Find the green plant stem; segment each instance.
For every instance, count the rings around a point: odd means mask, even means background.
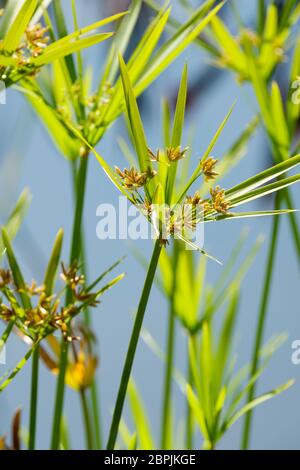
[[[6,343],[13,329],[14,325],[14,321],[11,321],[7,326],[5,330],[0,339],[0,352],[1,354],[2,350]]]
[[[170,301],[167,336],[167,353],[164,382],[162,415],[161,432],[161,449],[165,450],[169,449],[168,442],[171,414],[172,394],[172,376],[174,357],[174,351],[176,328],[175,296],[176,290],[176,278],[178,254],[176,241],[174,241],[173,262],[173,274],[172,289],[170,295]]]
[[[261,35],[263,33],[265,21],[265,0],[258,0],[258,12],[257,25],[258,33]]]
[[[58,450],[60,442],[61,424],[62,415],[63,411],[64,399],[64,395],[65,377],[67,365],[68,351],[68,346],[67,342],[63,338],[61,345],[60,359],[59,368],[59,373],[57,383],[55,403],[52,432],[51,447],[52,450]]]
[[[188,400],[186,400],[186,449],[188,450],[192,450],[193,446],[193,419],[190,406],[188,402]],[[191,362],[189,359],[189,344],[191,341],[191,335],[190,333],[188,337],[187,350],[187,373],[188,379],[187,381],[191,386],[193,381],[192,376],[192,371]]]
[[[81,389],[80,394],[80,396],[82,408],[85,427],[86,433],[86,445],[88,450],[93,450],[93,433],[90,416],[88,403],[85,391]]]
[[[279,231],[280,217],[274,217],[272,229],[272,236],[268,256],[261,300],[258,320],[252,357],[251,366],[251,377],[255,375],[258,369],[259,363],[259,356],[264,334],[267,312],[268,302],[269,304],[271,286],[278,239]],[[245,450],[249,447],[252,419],[252,411],[250,411],[245,415],[242,439],[242,449]],[[247,398],[248,402],[252,401],[255,395],[256,387],[255,383],[250,389]],[[276,202],[276,209],[281,205]]]
[[[37,347],[34,352],[32,358],[32,364],[31,387],[30,411],[29,437],[29,450],[35,450],[36,436],[37,409],[38,403],[38,395],[39,361],[39,347]]]
[[[77,196],[74,219],[70,260],[70,264],[72,264],[80,259],[81,235],[81,231],[85,193],[88,162],[88,155],[81,157],[80,166],[78,172],[77,187],[76,192]],[[61,345],[61,352],[59,368],[59,373],[57,383],[54,414],[52,432],[51,449],[56,451],[59,447],[60,441],[61,421],[63,412],[65,385],[65,377],[68,359],[68,343],[63,337]],[[70,290],[68,290],[66,296],[66,306],[70,303],[72,299]]]
[[[95,378],[91,386],[91,398],[92,406],[93,422],[95,437],[96,450],[101,450],[102,448],[102,441],[101,424],[100,426],[101,420],[100,412],[99,399],[99,394],[98,390],[99,388],[97,383],[97,379]]]
[[[296,218],[295,213],[290,213],[289,215],[289,219],[292,233],[295,245],[296,250],[298,255],[298,262],[300,262],[300,233]],[[288,209],[292,209],[295,207],[292,202],[290,192],[286,190],[283,190],[283,196],[287,204]]]
[[[91,386],[91,403],[93,419],[93,423],[95,438],[95,450],[99,450],[102,448],[101,429],[100,407],[99,404],[99,394],[98,385],[95,377]],[[83,232],[81,235],[81,252],[82,268],[82,272],[87,280],[87,268],[85,252],[85,246]],[[88,307],[84,312],[84,320],[87,326],[90,328],[92,327],[92,321],[90,313]]]
[[[101,420],[100,416],[99,393],[98,386],[96,378],[92,381],[91,390],[91,404],[92,408],[93,422],[95,442],[95,450],[101,450],[102,446]],[[81,249],[82,273],[87,280],[87,266],[85,246],[83,227],[81,230]],[[77,187],[76,168],[75,162],[72,162],[72,172],[73,188],[74,198],[78,199],[77,198],[77,193],[79,188]],[[84,312],[84,319],[87,326],[91,329],[91,317],[88,308]]]
[[[107,446],[107,450],[113,450],[115,446],[120,421],[122,413],[127,390],[129,380],[140,334],[148,301],[157,267],[162,247],[161,242],[157,239],[153,252],[139,304],[130,341],[121,378],[116,402],[109,434]]]

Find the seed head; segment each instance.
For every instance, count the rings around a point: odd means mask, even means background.
[[[220,188],[221,187],[217,185],[215,189],[211,188],[210,191],[211,196],[212,200],[211,199],[211,204],[214,210],[219,213],[224,214],[228,213],[228,211],[230,207],[230,203],[226,199],[225,194],[225,190]]]
[[[157,150],[155,154],[149,147],[148,149],[148,156],[150,160],[150,161],[155,162],[159,162],[160,160],[160,150]]]
[[[188,151],[188,147],[187,147],[182,150],[181,151],[181,146],[179,146],[175,148],[170,147],[166,149],[166,154],[168,158],[171,163],[176,162],[184,158],[187,151]]]
[[[214,169],[217,163],[217,160],[212,157],[208,157],[208,158],[201,161],[200,163],[202,172],[205,177],[205,181],[208,182],[215,179],[215,177],[219,175]]]
[[[33,57],[38,57],[43,51],[46,48],[50,38],[46,34],[48,31],[48,27],[44,27],[39,23],[28,27],[25,32],[27,42],[26,46],[31,52]]]
[[[7,286],[11,283],[12,279],[11,274],[9,270],[1,269],[0,270],[0,289],[1,289]]]
[[[122,171],[117,167],[115,167],[116,172],[121,179],[123,180],[123,184],[126,189],[131,190],[135,190],[142,187],[151,179],[156,176],[156,172],[149,168],[144,172],[138,172],[133,166],[129,169],[125,169]]]
[[[202,200],[200,195],[197,191],[193,196],[187,196],[186,199],[186,204],[192,205],[194,206],[202,203]]]
[[[78,286],[84,284],[85,280],[84,276],[80,274],[78,274],[78,267],[77,263],[73,263],[70,267],[66,267],[62,262],[62,270],[61,277],[65,283],[69,286],[72,291],[75,291]]]

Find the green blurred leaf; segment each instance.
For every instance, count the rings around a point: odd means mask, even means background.
[[[120,68],[122,78],[124,94],[128,118],[133,138],[136,151],[138,157],[140,170],[143,172],[146,171],[150,164],[148,160],[148,148],[145,135],[144,129],[134,94],[134,93],[129,77],[126,66],[121,56],[119,56]]]
[[[55,144],[61,153],[67,158],[74,160],[80,155],[81,142],[74,138],[74,135],[70,132],[69,132],[65,122],[63,122],[61,116],[57,113],[56,109],[46,102],[38,90],[31,84],[26,83],[26,87],[23,91],[27,99],[30,103],[44,125],[51,136]]]
[[[51,296],[53,293],[53,289],[54,289],[57,272],[60,260],[64,233],[62,229],[57,234],[56,238],[50,258],[46,271],[44,282],[45,288],[45,292],[47,296]]]
[[[9,236],[6,229],[4,227],[2,230],[2,239],[6,250],[6,254],[13,277],[14,282],[19,291],[19,296],[21,300],[23,307],[27,309],[31,309],[31,302],[26,290],[26,286],[21,270],[19,266],[11,244],[9,238]]]
[[[13,21],[6,34],[3,43],[2,48],[6,51],[12,52],[16,50],[20,43],[23,35],[34,12],[38,4],[37,0],[25,0],[17,15]]]
[[[10,240],[13,240],[17,234],[23,222],[28,210],[31,200],[31,195],[28,189],[25,189],[20,196],[17,202],[15,207],[9,217],[7,222],[5,226],[6,231]],[[4,250],[4,245],[1,236],[0,238],[0,259],[2,258]]]
[[[87,48],[104,41],[110,38],[114,33],[100,33],[94,35],[90,37],[80,39],[70,39],[70,43],[60,43],[61,40],[57,41],[52,45],[48,46],[43,54],[32,60],[33,65],[38,67],[49,63],[61,58],[79,51],[82,49]]]
[[[171,147],[174,149],[181,146],[181,141],[183,130],[184,125],[185,111],[187,96],[188,80],[188,76],[187,65],[185,65],[183,71],[179,90],[178,94],[176,107],[173,127],[171,139]],[[178,162],[172,162],[169,167],[167,176],[166,193],[166,201],[169,205],[171,203],[172,199],[173,190],[176,177]]]
[[[291,142],[286,116],[282,100],[280,89],[277,83],[273,81],[271,89],[271,108],[276,136],[276,144],[280,147],[280,151],[283,160],[289,159],[289,153]]]
[[[183,51],[187,47],[195,40],[216,14],[217,14],[224,4],[224,2],[222,2],[212,10],[198,23],[199,19],[207,12],[207,3],[212,4],[215,2],[206,2],[206,4],[202,5],[182,27],[162,46],[149,63],[143,75],[136,86],[136,92],[138,96],[141,93],[171,64]]]
[[[144,450],[151,450],[155,448],[155,446],[152,435],[149,422],[145,408],[139,393],[135,384],[133,380],[131,379],[128,386],[128,393],[130,402],[130,406],[134,421],[135,425],[137,441],[140,448]]]
[[[119,53],[123,56],[125,53],[138,19],[141,10],[142,0],[133,0],[130,5],[129,13],[122,20],[117,30],[111,47],[109,53],[107,57],[104,75],[105,80],[102,79],[102,81],[106,81],[112,83],[115,79],[117,73],[118,67],[118,57],[117,53]]]
[[[223,21],[219,17],[215,16],[211,21],[211,25],[214,36],[221,48],[226,57],[234,67],[238,71],[243,74],[246,68],[246,62],[244,54],[238,43],[227,28]]]
[[[254,399],[254,400],[248,403],[244,406],[231,417],[227,423],[225,423],[225,427],[224,431],[230,428],[235,422],[249,411],[255,408],[259,405],[263,403],[280,394],[288,389],[294,384],[294,380],[291,380],[279,387]]]
[[[188,383],[187,387],[186,392],[189,405],[198,424],[204,437],[208,443],[210,440],[210,436],[207,428],[206,421],[204,415],[203,410],[200,403],[191,386]]]
[[[17,365],[9,375],[8,378],[6,373],[5,376],[0,377],[0,393],[4,391],[23,368],[24,368],[36,349],[38,348],[39,344],[40,343],[35,343],[35,345],[28,351],[24,357]]]

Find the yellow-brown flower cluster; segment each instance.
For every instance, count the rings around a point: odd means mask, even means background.
[[[59,329],[67,340],[70,341],[74,338],[69,334],[69,325],[73,317],[77,315],[84,307],[89,306],[94,307],[98,304],[95,293],[89,292],[85,285],[85,281],[84,276],[78,274],[78,267],[74,265],[69,268],[63,266],[62,271],[62,276],[67,288],[71,291],[72,297],[70,304],[64,307],[60,306],[61,300],[59,296],[55,295],[48,296],[44,285],[38,286],[34,281],[31,285],[27,285],[22,289],[17,289],[12,280],[12,276],[9,270],[0,270],[0,290],[7,302],[0,301],[0,319],[6,322],[14,322],[17,329],[24,335],[35,341],[43,339]],[[23,296],[28,300],[26,308],[18,299]]]
[[[188,147],[181,149],[181,146],[175,147],[177,148],[170,147],[166,149],[166,154],[168,159],[170,163],[176,162],[184,158],[188,149]]]
[[[188,147],[181,149],[181,146],[179,146],[175,148],[171,147],[166,148],[165,153],[169,162],[170,163],[174,163],[184,158],[188,149]],[[157,150],[155,154],[149,147],[148,150],[148,156],[151,162],[161,162],[161,151]]]
[[[25,48],[31,52],[32,57],[37,57],[42,54],[43,50],[46,48],[48,43],[50,39],[47,35],[49,27],[44,27],[39,23],[28,27],[25,32],[26,39]]]
[[[219,213],[224,214],[228,213],[229,207],[230,209],[230,204],[228,200],[226,199],[225,190],[220,188],[220,186],[216,186],[216,188],[212,188],[210,189],[211,199],[211,205],[214,210]]]
[[[144,172],[140,172],[133,167],[129,169],[125,168],[122,172],[118,167],[115,167],[116,172],[121,179],[123,183],[124,188],[128,190],[133,191],[142,187],[151,179],[156,176],[156,172],[149,168]]]
[[[215,167],[217,163],[217,160],[212,157],[208,157],[200,162],[202,174],[204,175],[206,183],[207,182],[208,182],[215,179],[219,174],[215,171]]]

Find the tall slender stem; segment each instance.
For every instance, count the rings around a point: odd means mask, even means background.
[[[145,313],[149,298],[160,255],[162,249],[160,240],[157,239],[153,252],[142,293],[139,304],[129,345],[121,378],[116,402],[113,415],[108,441],[107,446],[107,450],[113,450],[115,446],[117,436],[125,399],[129,380],[136,351],[138,342],[140,335]]]
[[[93,425],[95,436],[95,450],[100,450],[102,446],[101,431],[101,427],[99,398],[99,394],[97,381],[95,376],[91,385],[91,403],[93,419]],[[81,238],[81,251],[82,269],[82,273],[87,280],[87,269],[85,251],[85,246],[83,234],[83,230],[82,229]],[[92,327],[92,321],[90,313],[88,307],[84,312],[84,320],[87,326],[90,328]]]
[[[0,355],[2,351],[2,350],[7,342],[8,339],[13,329],[14,325],[14,321],[11,321],[7,326],[7,327],[2,335],[0,339]]]
[[[99,389],[96,377],[95,377],[91,386],[91,398],[92,406],[93,420],[93,424],[95,436],[95,444],[96,450],[101,450],[102,446],[101,421],[100,410],[99,399],[99,395],[98,391]]]
[[[80,393],[83,415],[85,425],[86,435],[86,445],[88,450],[93,450],[93,433],[90,416],[87,398],[84,390],[83,389]]]
[[[38,395],[38,388],[39,366],[39,347],[33,352],[32,360],[32,364],[31,387],[30,411],[29,437],[29,450],[34,450],[36,441],[36,427],[37,417]]]
[[[293,237],[297,254],[298,254],[298,261],[300,264],[300,233],[295,213],[290,213],[289,216],[290,224]],[[294,209],[295,206],[293,205],[290,193],[286,189],[282,191],[283,197],[285,200],[287,204],[288,209]]]
[[[259,366],[259,355],[262,344],[264,334],[267,312],[268,303],[269,303],[273,272],[279,232],[280,217],[274,217],[272,229],[272,236],[268,256],[261,300],[258,320],[252,357],[251,366],[251,376],[255,375]],[[246,450],[249,446],[252,420],[252,411],[249,411],[245,417],[243,430],[242,443],[242,449]],[[255,397],[256,385],[254,384],[250,389],[247,398],[249,403]],[[281,205],[277,201],[276,208],[277,208]]]
[[[161,449],[167,450],[168,446],[168,430],[170,425],[171,413],[172,383],[172,376],[174,357],[174,351],[176,327],[175,302],[176,284],[176,277],[178,255],[178,251],[176,241],[174,241],[173,262],[173,273],[172,290],[170,294],[170,301],[167,336],[167,357],[165,370],[162,413],[161,434]]]
[[[193,446],[193,419],[190,406],[188,400],[186,400],[186,449],[188,450],[192,450]],[[188,382],[191,386],[192,384],[192,371],[191,362],[189,359],[189,349],[192,336],[192,333],[189,333],[188,337],[187,346],[187,370]]]
[[[98,384],[95,377],[91,386],[91,402],[93,419],[93,423],[95,438],[95,450],[100,450],[102,447],[101,424],[100,412]],[[81,233],[81,249],[82,273],[87,280],[87,265],[85,245],[84,231],[82,226]],[[77,177],[76,165],[72,161],[72,170],[73,188],[74,198],[77,199],[77,194],[78,190],[80,190],[77,186]],[[84,312],[84,319],[87,326],[91,329],[91,318],[90,313],[87,307]]]
[[[74,219],[70,260],[70,264],[72,264],[80,259],[81,231],[84,203],[88,162],[88,156],[86,155],[81,158],[77,182],[77,196]],[[68,343],[62,338],[59,372],[57,383],[54,414],[52,433],[51,446],[52,450],[58,450],[60,442],[61,421],[63,412],[65,385],[65,377],[68,359]],[[66,296],[66,306],[71,302],[71,293],[68,289]]]
[[[257,23],[257,27],[259,34],[262,34],[263,32],[265,21],[265,8],[266,8],[265,4],[265,0],[258,0],[258,12]]]

